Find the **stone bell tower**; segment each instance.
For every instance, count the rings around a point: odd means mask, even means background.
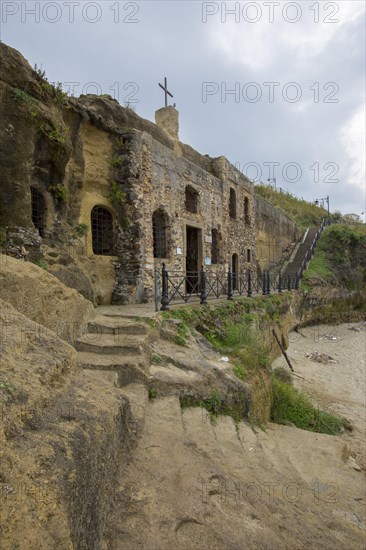
[[[181,155],[182,153],[179,143],[179,113],[175,107],[171,106],[167,106],[160,109],[155,112],[155,121],[158,127],[162,129],[166,134],[173,142],[174,146],[174,150],[177,155]]]

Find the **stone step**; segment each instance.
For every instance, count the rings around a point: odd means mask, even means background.
[[[123,387],[129,384],[137,382],[142,383],[146,383],[148,379],[147,368],[147,364],[141,356],[127,355],[122,356],[114,355],[103,355],[95,353],[85,352],[78,352],[79,365],[86,370],[101,373],[110,373],[109,375],[113,380],[116,379],[115,385],[119,387]]]
[[[124,318],[101,315],[97,315],[92,321],[88,323],[88,329],[89,333],[98,334],[110,334],[117,335],[121,334],[136,335],[146,335],[148,332],[148,327],[144,323],[132,321]]]
[[[105,334],[87,333],[75,342],[74,346],[77,351],[84,352],[90,352],[98,354],[114,354],[112,355],[140,354],[143,352],[147,338],[147,335],[128,335],[120,334],[116,335],[110,334]]]
[[[149,404],[148,391],[145,385],[137,383],[130,383],[125,385],[124,386],[122,392],[124,396],[128,398],[130,405],[131,413],[134,420],[138,421],[142,421],[144,418]]]
[[[131,354],[118,355],[108,354],[101,354],[90,352],[86,352],[80,351],[78,354],[79,364],[84,368],[102,370],[111,370],[115,371],[130,366],[135,366],[142,367],[146,364],[143,356]]]
[[[317,228],[310,228],[307,233],[306,238],[304,242],[300,244],[293,260],[287,266],[283,275],[285,281],[289,274],[292,277],[296,276],[302,265],[302,263],[306,253],[310,248],[312,242],[317,231]]]

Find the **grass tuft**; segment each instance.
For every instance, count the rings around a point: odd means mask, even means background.
[[[327,412],[320,410],[312,405],[311,401],[308,395],[298,390],[288,383],[274,376],[272,383],[273,393],[273,401],[271,413],[271,420],[279,424],[292,424],[299,428],[310,431],[332,435],[336,435],[342,432],[345,425],[345,420]]]

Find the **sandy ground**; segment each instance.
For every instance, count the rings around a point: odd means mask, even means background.
[[[365,331],[363,325],[344,325],[340,327],[320,327],[303,330],[302,335],[292,334],[289,354],[299,377],[294,377],[298,385],[307,390],[320,405],[345,416],[352,422],[354,429],[339,436],[314,433],[287,426],[269,424],[264,431],[254,430],[244,421],[235,426],[230,417],[221,417],[212,425],[206,410],[198,408],[181,409],[178,396],[169,396],[146,401],[146,388],[132,384],[124,389],[130,400],[139,404],[140,420],[143,424],[141,438],[128,467],[121,472],[117,494],[109,518],[109,529],[102,546],[103,550],[286,550],[366,550],[364,449],[365,411]],[[323,364],[311,362],[305,355],[315,351],[332,355],[337,362]],[[275,366],[285,364],[281,358]]]
[[[362,323],[357,324],[329,325],[322,325],[301,329],[299,333],[294,332],[290,334],[290,344],[287,353],[293,365],[296,374],[303,378],[294,376],[294,384],[308,393],[316,404],[322,409],[349,419],[353,427],[352,431],[346,430],[342,437],[346,442],[352,455],[363,469],[366,470],[366,325]],[[320,363],[313,360],[308,356],[315,353],[324,354],[332,358],[335,362]],[[281,366],[288,368],[285,360],[282,356],[274,362],[273,367]]]

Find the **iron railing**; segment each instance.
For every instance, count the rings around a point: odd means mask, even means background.
[[[196,272],[168,271],[164,262],[161,270],[155,269],[155,308],[163,311],[168,310],[170,304],[178,304],[196,301],[203,305],[209,300],[225,297],[230,301],[236,296],[245,296],[250,297],[254,294],[268,295],[274,292],[290,291],[299,289],[301,279],[314,253],[317,242],[325,226],[331,223],[329,219],[324,218],[309,248],[305,252],[300,268],[293,275],[281,273],[275,275],[266,270],[259,277],[248,270],[244,272],[234,273],[230,270],[226,272],[222,271],[213,272],[202,269]]]
[[[311,244],[307,251],[305,252],[303,260],[299,269],[297,273],[300,281],[304,272],[307,268],[314,254],[317,242],[325,227],[331,223],[329,219],[323,219],[321,224],[318,230],[315,235]]]
[[[168,310],[170,305],[191,302],[198,302],[202,305],[206,304],[208,300],[218,299],[224,297],[231,301],[235,296],[245,296],[250,297],[254,294],[268,295],[272,292],[280,292],[299,288],[299,280],[297,276],[293,277],[288,276],[285,281],[281,274],[271,277],[269,271],[264,271],[261,277],[254,276],[250,270],[238,273],[229,272],[215,272],[207,271],[203,268],[198,272],[168,271],[164,263],[161,270],[155,269],[155,309],[159,310],[159,303],[162,311]]]

